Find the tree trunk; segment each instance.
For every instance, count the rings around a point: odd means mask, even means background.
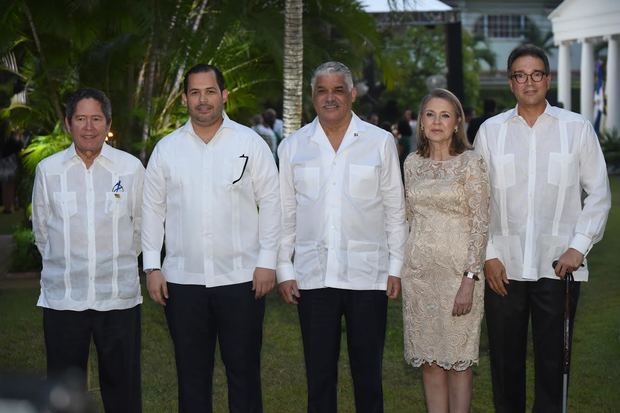
[[[158,62],[158,55],[156,46],[154,44],[154,35],[152,32],[150,45],[146,60],[147,61],[146,68],[147,70],[146,81],[144,85],[144,100],[145,112],[141,135],[142,147],[139,156],[142,163],[146,165],[147,151],[147,143],[149,138],[152,118],[152,103],[155,84],[156,67]]]
[[[283,102],[283,135],[286,137],[296,130],[301,126],[302,102],[303,72],[303,27],[302,23],[303,13],[303,0],[285,0],[285,19],[284,23],[285,27],[284,45]]]

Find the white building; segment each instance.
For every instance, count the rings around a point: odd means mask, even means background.
[[[594,119],[594,46],[600,43],[606,43],[607,49],[607,60],[605,86],[605,93],[607,97],[607,114],[605,126],[608,130],[616,129],[620,130],[620,46],[620,0],[566,0],[549,15],[553,30],[555,43],[559,46],[558,89],[558,99],[564,103],[565,107],[570,109],[572,105],[571,98],[571,63],[576,57],[580,62],[580,74],[579,78],[580,92],[580,113],[591,121]],[[579,53],[574,53],[575,46],[579,48]]]

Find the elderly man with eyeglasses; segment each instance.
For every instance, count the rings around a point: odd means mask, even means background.
[[[561,412],[562,402],[564,286],[563,278],[572,271],[575,281],[571,290],[571,321],[574,317],[581,282],[588,280],[588,268],[585,258],[594,244],[602,238],[611,202],[605,162],[597,137],[591,123],[578,114],[551,105],[545,100],[551,81],[548,58],[539,47],[525,44],[513,50],[508,59],[509,86],[518,101],[515,108],[487,120],[476,135],[475,148],[486,160],[490,170],[491,200],[489,236],[484,271],[486,279],[485,306],[489,343],[495,410],[499,412],[525,412],[525,369],[528,323],[531,314],[535,362],[535,391],[533,412]],[[554,271],[551,264],[558,261]]]

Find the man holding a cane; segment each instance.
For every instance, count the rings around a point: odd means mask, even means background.
[[[588,280],[588,269],[585,257],[595,243],[602,238],[611,202],[611,198],[605,162],[597,137],[589,121],[578,114],[552,106],[545,100],[551,81],[548,59],[543,50],[533,45],[522,45],[513,50],[508,59],[509,86],[518,101],[515,108],[487,120],[480,129],[475,139],[475,150],[482,154],[490,167],[491,203],[489,237],[484,271],[488,287],[485,292],[485,308],[489,340],[494,402],[496,412],[525,412],[525,370],[528,324],[531,313],[535,361],[535,393],[533,411],[549,413],[562,411],[563,332],[565,285],[562,279],[570,272],[574,277],[570,294],[570,320],[574,319],[579,294],[580,282]],[[551,263],[558,261],[554,271]],[[572,321],[569,332],[572,336]]]

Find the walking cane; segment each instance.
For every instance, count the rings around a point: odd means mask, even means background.
[[[564,333],[563,340],[564,359],[563,366],[563,384],[562,413],[567,413],[568,389],[568,377],[570,366],[570,282],[573,281],[573,276],[572,272],[567,272],[564,279],[565,283]],[[558,262],[557,260],[553,262],[552,267],[555,269]]]

